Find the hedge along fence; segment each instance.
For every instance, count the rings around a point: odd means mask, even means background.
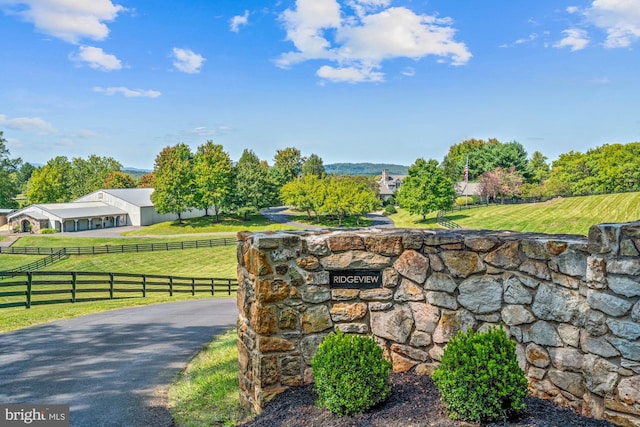
[[[259,411],[277,392],[313,381],[310,363],[319,343],[334,329],[373,336],[393,364],[393,371],[431,374],[437,367],[447,342],[460,330],[484,330],[502,324],[515,342],[519,364],[527,374],[530,394],[570,407],[581,414],[627,426],[640,426],[640,223],[604,224],[590,227],[589,237],[458,229],[454,230],[407,230],[397,229],[239,234],[238,345],[241,401]]]
[[[236,239],[226,238],[219,238],[215,239],[173,242],[143,243],[120,245],[91,246],[85,247],[65,247],[66,255],[98,255],[114,253],[124,253],[147,252],[191,249],[204,248],[220,246],[229,246],[236,245]],[[0,247],[0,253],[30,255],[49,255],[59,251],[64,248],[57,247],[11,247]]]
[[[149,294],[166,294],[189,293],[193,295],[204,292],[213,295],[230,295],[237,290],[237,280],[228,278],[183,277],[173,276],[120,273],[90,272],[44,272],[31,271],[19,273],[0,272],[0,276],[11,275],[12,279],[0,281],[0,308],[23,306],[29,308],[33,305],[81,302],[136,297],[145,297]]]

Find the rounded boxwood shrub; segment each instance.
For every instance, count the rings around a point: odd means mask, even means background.
[[[433,374],[432,378],[452,418],[475,422],[505,421],[515,416],[525,408],[524,399],[527,393],[528,384],[525,374],[519,366],[515,354],[515,342],[507,338],[505,331],[501,328],[490,327],[488,332],[475,332],[470,329],[465,333],[461,331],[449,342],[444,350],[440,365]]]
[[[317,405],[328,409],[336,415],[351,415],[364,412],[386,399],[391,389],[389,378],[392,363],[384,359],[382,350],[371,337],[344,333],[338,330],[326,337],[319,346],[312,360],[311,364],[315,380],[314,389],[317,395]]]
[[[389,215],[397,213],[397,212],[396,208],[392,205],[386,205],[384,209],[384,215]]]

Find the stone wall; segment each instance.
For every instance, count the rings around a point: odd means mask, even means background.
[[[624,426],[640,426],[640,223],[604,224],[591,227],[588,238],[577,236],[531,234],[470,230],[409,230],[405,229],[239,234],[238,257],[238,325],[241,400],[258,411],[279,391],[313,381],[310,361],[320,341],[336,327],[347,332],[373,335],[393,364],[394,372],[412,371],[419,375],[433,372],[449,339],[461,329],[485,330],[489,325],[502,325],[517,342],[518,361],[528,376],[530,393],[571,408],[587,417],[603,418]],[[330,286],[330,272],[349,269],[382,271],[382,287],[370,289],[349,289]]]

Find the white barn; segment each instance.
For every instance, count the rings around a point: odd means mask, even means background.
[[[135,189],[104,189],[93,192],[74,201],[66,203],[36,204],[11,213],[7,216],[10,230],[25,232],[37,231],[43,228],[51,228],[63,232],[71,232],[125,226],[129,225],[138,226],[149,225],[178,219],[176,214],[161,214],[157,212],[151,200],[152,188],[137,188]],[[202,210],[193,210],[182,213],[182,218],[190,218],[202,216],[206,213]]]

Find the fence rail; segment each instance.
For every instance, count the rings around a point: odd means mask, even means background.
[[[444,227],[448,229],[454,229],[461,228],[461,226],[453,221],[446,218],[446,212],[442,211],[438,211],[436,219],[436,222]]]
[[[12,277],[19,273],[23,272],[39,270],[60,260],[68,258],[68,255],[66,255],[66,250],[62,249],[46,257],[34,262],[27,264],[21,266],[8,271],[0,272],[0,279],[7,277]]]
[[[224,294],[229,295],[237,291],[237,279],[223,278],[188,277],[121,273],[89,272],[50,272],[28,271],[26,272],[0,272],[0,275],[12,276],[10,279],[0,281],[0,308],[17,307],[22,306],[29,308],[33,305],[80,302],[137,297],[145,297],[151,293],[168,293],[170,297],[178,293],[189,293],[193,294],[205,292],[214,295]]]
[[[216,239],[200,240],[173,242],[147,243],[140,243],[120,245],[89,246],[83,247],[68,247],[64,248],[56,247],[0,247],[0,253],[30,255],[51,255],[63,249],[66,251],[66,255],[95,255],[100,254],[123,253],[148,252],[159,251],[179,250],[223,246],[236,246],[237,240],[233,238],[218,238]]]

